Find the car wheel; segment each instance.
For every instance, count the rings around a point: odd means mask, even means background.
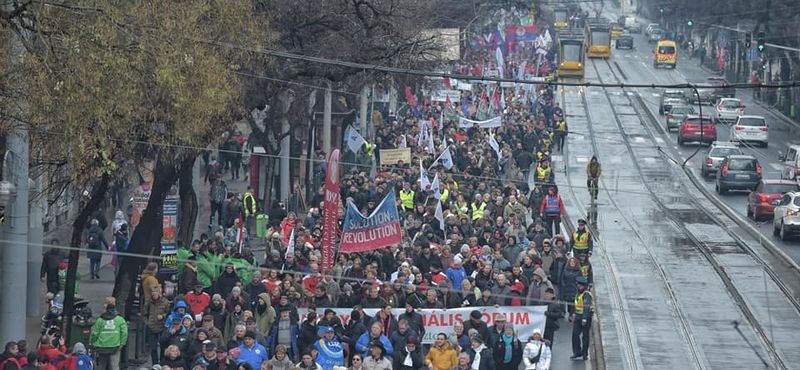
[[[779,236],[779,229],[777,227],[777,223],[775,220],[773,223],[773,235],[777,236],[778,234]]]
[[[766,148],[768,147],[768,142],[763,142],[762,145],[765,149]]]
[[[659,107],[659,115],[663,115],[664,113],[664,111],[662,107]]]
[[[720,195],[722,195],[727,194],[728,190],[727,188],[720,184],[718,186],[718,191]]]
[[[789,232],[786,230],[785,225],[786,224],[782,223],[780,229],[780,239],[783,241],[787,241],[789,238]]]
[[[750,218],[756,219],[756,217],[754,213],[752,212],[750,207],[749,204],[748,204],[746,208],[746,215],[749,219]]]
[[[679,146],[684,146],[684,140],[679,136],[677,140]]]
[[[709,174],[705,168],[705,166],[701,167],[701,175],[703,179],[707,178]]]

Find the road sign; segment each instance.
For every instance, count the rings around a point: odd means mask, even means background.
[[[752,48],[746,50],[746,60],[749,61],[757,61],[758,59],[758,52],[756,49]]]

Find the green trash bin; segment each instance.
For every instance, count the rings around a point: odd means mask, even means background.
[[[72,348],[76,342],[81,342],[88,348],[90,344],[91,331],[94,324],[94,320],[89,321],[74,321],[72,325],[70,334],[69,338],[69,342],[67,345],[68,348]]]
[[[265,233],[268,225],[269,219],[268,215],[264,214],[258,214],[256,217],[256,233],[255,233],[258,238],[263,238],[265,237]]]

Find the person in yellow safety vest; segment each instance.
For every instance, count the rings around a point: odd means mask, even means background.
[[[546,161],[544,161],[537,166],[536,174],[536,178],[537,182],[542,183],[545,179],[547,174],[551,173],[551,168],[548,166]]]
[[[365,145],[365,150],[368,156],[371,157],[374,155],[374,150],[376,147],[376,145],[371,143],[367,141],[364,145]]]
[[[556,122],[554,133],[555,133],[555,147],[559,152],[563,152],[563,148],[565,143],[568,132],[567,126],[565,120],[560,121]]]
[[[449,197],[449,191],[447,186],[445,186],[442,191],[440,197],[440,201],[443,203],[445,203]]]
[[[485,209],[487,206],[487,204],[483,202],[480,195],[476,195],[473,203],[471,204],[472,218],[473,221],[483,218]]]
[[[545,149],[546,150],[541,150],[537,152],[537,159],[538,161],[542,161],[548,159],[550,152]]]
[[[580,219],[578,222],[578,228],[574,231],[573,236],[571,241],[571,245],[572,249],[576,254],[585,253],[589,256],[591,256],[593,249],[593,242],[590,234],[586,227],[586,220]]]
[[[254,191],[252,186],[248,185],[247,190],[243,197],[243,203],[245,214],[245,227],[249,230],[254,230],[252,227],[252,222],[254,218],[257,211],[257,203],[253,193]]]
[[[415,193],[410,187],[410,183],[404,182],[403,188],[400,192],[400,197],[402,206],[405,211],[412,211],[414,207],[414,203]]]
[[[574,301],[574,313],[572,319],[573,323],[572,340],[573,354],[569,359],[576,360],[587,360],[590,341],[590,335],[593,312],[594,312],[594,301],[592,293],[587,289],[589,284],[586,278],[579,276],[576,280],[576,284],[578,292]]]

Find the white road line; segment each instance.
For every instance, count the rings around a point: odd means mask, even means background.
[[[783,165],[778,163],[770,163],[770,166],[774,169],[778,171],[782,171],[783,169]]]

